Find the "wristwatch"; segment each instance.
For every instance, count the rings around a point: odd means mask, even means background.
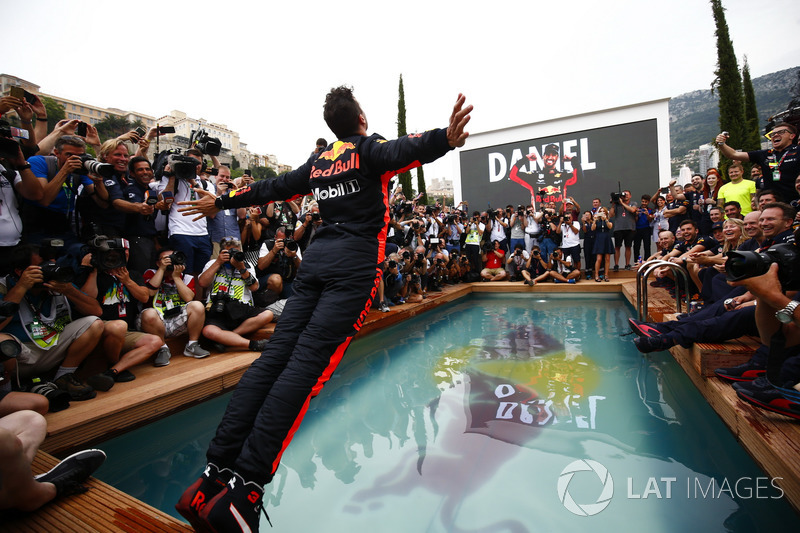
[[[220,210],[224,210],[224,208],[222,202],[222,198],[221,196],[217,196],[214,201],[214,206]]]
[[[782,309],[777,311],[775,314],[775,318],[780,322],[786,324],[791,323],[793,319],[793,314],[795,309],[800,303],[800,301],[792,300]]]

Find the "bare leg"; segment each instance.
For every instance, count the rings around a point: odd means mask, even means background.
[[[40,483],[34,480],[30,466],[36,453],[46,434],[46,423],[43,416],[32,411],[19,411],[0,418],[0,478],[3,482],[0,486],[0,509],[17,509],[23,511],[33,511],[56,497],[56,487],[50,483]]]

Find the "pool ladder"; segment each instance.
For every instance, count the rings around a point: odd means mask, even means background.
[[[667,267],[672,271],[676,284],[676,290],[682,281],[687,313],[690,309],[690,304],[689,281],[688,272],[678,265],[670,262],[659,259],[654,259],[647,261],[641,265],[637,272],[636,278],[637,284],[637,308],[638,320],[643,321],[648,321],[647,313],[648,305],[648,295],[647,297],[648,285],[647,281],[651,272],[660,267]],[[676,291],[676,313],[682,313],[681,304],[680,291]]]

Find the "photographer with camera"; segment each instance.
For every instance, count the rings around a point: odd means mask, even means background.
[[[71,281],[74,276],[73,270],[55,266],[54,262],[44,263],[37,246],[24,243],[13,250],[11,261],[13,273],[0,280],[0,293],[4,294],[4,301],[19,304],[19,310],[15,315],[0,322],[0,329],[24,341],[22,351],[17,358],[20,379],[28,379],[40,376],[56,369],[52,381],[60,389],[68,392],[72,400],[79,401],[95,398],[94,388],[81,382],[75,375],[79,365],[83,362],[99,342],[103,331],[103,323],[99,318],[102,312],[100,305],[95,299],[80,291]],[[98,379],[104,385],[113,385],[113,379],[106,377]],[[84,317],[73,319],[73,309]]]
[[[102,310],[100,317],[105,324],[101,340],[102,354],[109,367],[98,375],[87,378],[87,383],[97,390],[108,391],[114,383],[132,381],[136,377],[128,370],[145,361],[155,354],[162,344],[157,336],[135,331],[140,305],[148,302],[149,294],[140,273],[127,270],[127,259],[129,250],[127,240],[99,235],[90,240],[88,251],[80,263],[89,271],[81,291],[97,300]],[[106,381],[103,377],[111,377],[111,382]]]
[[[539,224],[540,228],[539,244],[542,255],[549,258],[557,247],[560,241],[560,236],[558,232],[558,228],[561,223],[561,218],[556,211],[555,206],[555,202],[548,202],[534,215],[535,221]]]
[[[616,273],[619,269],[619,262],[621,249],[624,244],[625,250],[625,270],[631,270],[631,257],[636,221],[637,208],[635,203],[631,203],[631,193],[627,190],[623,190],[620,194],[614,193],[611,194],[611,207],[609,213],[610,220],[613,224],[614,248],[614,258],[615,264],[613,269]]]
[[[6,274],[9,251],[21,241],[23,229],[18,195],[30,201],[39,201],[43,195],[43,187],[32,171],[30,165],[26,161],[21,148],[12,135],[10,127],[5,121],[0,121],[0,257],[0,274]]]
[[[215,217],[209,218],[207,223],[212,245],[212,252],[211,257],[216,257],[221,249],[220,241],[227,236],[232,236],[243,241],[240,230],[240,221],[248,216],[245,208],[239,208],[237,209],[228,209],[220,211]],[[228,166],[222,165],[218,169],[215,184],[217,194],[221,195],[225,195],[236,189],[231,180],[231,172]]]
[[[522,243],[517,242],[512,253],[508,257],[506,261],[506,269],[509,281],[519,281],[523,279],[522,273],[528,263],[529,263],[530,255],[525,251]]]
[[[239,241],[233,238],[222,240],[223,248],[216,259],[208,262],[198,280],[201,287],[207,289],[206,310],[206,324],[202,331],[203,335],[214,343],[219,351],[224,351],[226,346],[262,352],[267,340],[248,340],[244,336],[255,332],[272,321],[275,315],[270,311],[254,307],[252,293],[260,287],[254,268],[245,262],[245,257]]]
[[[186,155],[172,154],[168,156],[161,181],[158,185],[158,191],[169,205],[167,224],[169,248],[182,252],[186,257],[186,268],[189,274],[195,276],[202,271],[212,254],[212,246],[208,231],[208,223],[206,217],[195,220],[191,217],[184,217],[178,211],[178,202],[196,200],[198,197],[197,188],[214,194],[216,190],[213,184],[199,179],[203,164],[203,153],[196,149],[186,150]],[[159,167],[159,154],[155,167]]]
[[[461,221],[461,212],[456,210],[446,214],[443,223],[440,238],[444,240],[445,244],[445,249],[449,252],[460,251],[461,247],[461,235],[464,231],[464,226]]]
[[[495,210],[488,208],[486,215],[486,231],[489,231],[489,241],[492,242],[497,241],[504,253],[508,253],[508,241],[506,235],[506,229],[508,226],[508,221],[503,210]]]
[[[532,250],[525,264],[525,268],[521,272],[523,283],[534,287],[538,282],[549,278],[547,272],[550,267],[550,265],[541,254],[540,249],[538,245],[534,245]]]
[[[773,189],[787,202],[798,199],[798,193],[795,187],[795,181],[800,173],[800,164],[798,164],[798,134],[796,125],[785,122],[781,122],[774,126],[769,138],[772,145],[770,149],[745,152],[739,151],[727,145],[728,136],[727,132],[720,133],[716,138],[716,144],[722,156],[734,160],[735,164],[729,167],[729,175],[732,182],[722,187],[728,186],[734,183],[733,187],[729,189],[727,198],[721,190],[717,198],[734,199],[739,200],[744,209],[745,203],[749,206],[747,195],[755,192],[755,183],[749,179],[742,183],[741,172],[735,183],[730,171],[737,163],[739,172],[742,168],[740,162],[749,161],[760,167],[763,177],[762,184],[766,183]],[[731,190],[739,188],[739,192]]]
[[[112,203],[115,208],[126,214],[125,234],[130,244],[130,257],[128,263],[130,269],[137,272],[144,272],[156,261],[156,241],[157,237],[156,218],[169,207],[158,194],[153,172],[150,162],[144,157],[137,156],[130,159],[128,164],[129,174],[132,180],[123,190],[121,199],[115,199]]]
[[[199,341],[205,321],[205,306],[195,299],[195,278],[185,273],[185,256],[181,253],[166,249],[160,251],[156,269],[148,269],[143,277],[151,299],[151,306],[143,310],[137,322],[141,331],[159,336],[162,344],[155,357],[154,366],[165,366],[169,364],[171,353],[165,342],[166,339],[188,334],[188,341],[183,352],[186,357],[203,358],[211,354],[200,346]]]
[[[520,244],[525,248],[525,240],[527,221],[526,210],[524,206],[518,204],[516,211],[512,212],[509,219],[510,234],[509,245],[511,249],[516,249],[516,245]]]
[[[288,298],[293,294],[292,285],[302,261],[302,254],[296,241],[286,236],[286,228],[280,226],[275,233],[275,238],[265,240],[259,253],[256,271],[259,275],[259,283],[266,284],[266,278],[273,274],[277,274],[281,276],[282,283],[281,298]]]
[[[265,239],[276,239],[275,235],[278,228],[282,227],[287,228],[296,228],[298,217],[300,210],[299,203],[302,199],[298,198],[296,202],[291,200],[271,202],[267,205],[265,214],[269,222],[268,226],[264,235]]]
[[[105,187],[104,180],[98,173],[107,174],[113,170],[110,165],[99,163],[86,154],[86,143],[82,137],[71,135],[64,135],[55,142],[54,156],[33,156],[28,161],[34,174],[40,182],[43,192],[41,199],[35,202],[27,200],[23,212],[23,234],[27,243],[38,244],[44,237],[61,237],[69,244],[78,242],[82,227],[82,222],[77,210],[77,194],[91,196],[99,205],[109,202],[108,192]],[[96,130],[90,126],[95,139]]]
[[[561,237],[561,243],[560,248],[564,257],[570,257],[572,267],[580,273],[581,267],[581,256],[580,235],[581,225],[574,211],[568,210],[562,218],[562,221],[557,230]]]
[[[316,203],[311,206],[309,210],[298,219],[292,238],[298,245],[301,252],[305,250],[310,243],[321,226],[323,222],[319,211],[319,207]]]
[[[481,271],[480,274],[483,281],[501,281],[507,279],[508,274],[504,268],[505,258],[505,252],[501,247],[499,240],[495,240],[484,245],[483,254],[484,267]]]
[[[557,249],[551,254],[548,269],[544,274],[534,279],[536,282],[548,279],[552,279],[554,283],[568,283],[575,284],[580,276],[580,270],[573,268],[571,261],[571,257],[564,256],[561,250]]]

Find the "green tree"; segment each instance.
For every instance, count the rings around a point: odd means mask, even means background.
[[[235,170],[239,168],[240,167],[240,163],[239,162],[234,155],[231,158],[231,163],[230,168],[231,170]]]
[[[420,194],[422,195],[419,202],[424,204],[428,204],[428,200],[425,181],[424,174],[422,166],[419,166],[416,171],[417,177],[417,188]]]
[[[759,121],[755,93],[752,82],[747,59],[745,55],[742,73],[744,94],[745,135],[745,138],[742,147],[745,151],[759,150],[761,137],[759,125]]]
[[[98,132],[101,142],[115,138],[136,128],[135,124],[130,122],[127,118],[114,115],[109,115],[96,123],[95,126]]]
[[[269,179],[273,178],[277,176],[275,170],[270,167],[262,166],[256,166],[251,169],[253,178],[256,181],[264,179]]]
[[[63,106],[50,97],[42,96],[41,99],[47,111],[48,132],[52,131],[56,123],[66,118],[66,114],[64,106]]]
[[[397,132],[398,138],[403,137],[407,135],[406,122],[406,112],[404,94],[404,90],[402,74],[401,73],[399,80],[398,116],[397,119]],[[402,173],[398,176],[399,182],[402,188],[403,194],[409,199],[413,197],[413,192],[411,182],[411,175],[410,170]]]
[[[716,26],[717,48],[718,60],[715,74],[716,78],[712,83],[712,93],[716,90],[719,96],[719,121],[720,129],[729,133],[728,145],[737,149],[742,148],[745,137],[743,95],[742,81],[738,67],[737,61],[727,25],[721,0],[711,0],[712,10]],[[721,169],[726,172],[729,162],[722,160],[720,164]]]

